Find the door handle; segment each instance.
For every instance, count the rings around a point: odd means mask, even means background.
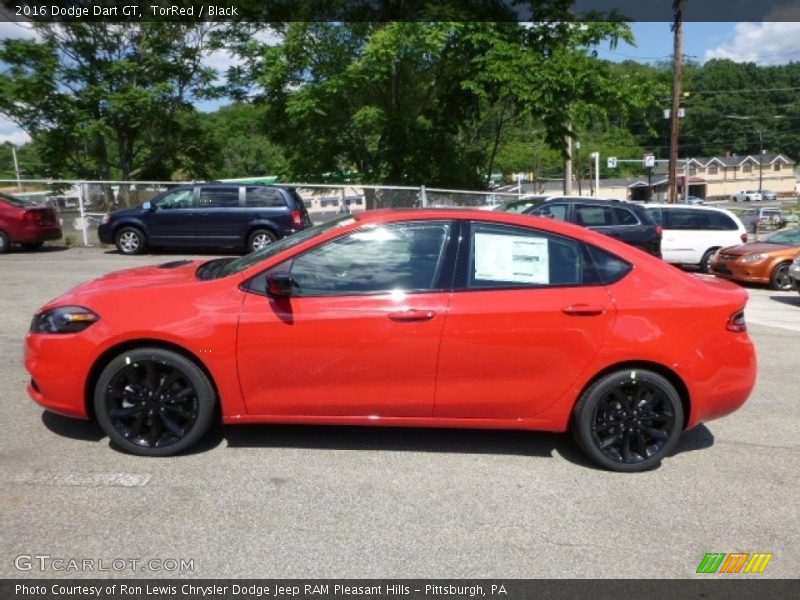
[[[388,317],[392,320],[401,322],[430,320],[436,315],[435,311],[429,310],[408,309],[408,310],[397,311],[388,313]]]
[[[578,304],[578,305],[567,306],[561,311],[570,316],[596,316],[604,314],[606,310],[605,306],[595,305]]]

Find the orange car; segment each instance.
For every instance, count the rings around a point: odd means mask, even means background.
[[[758,241],[720,249],[711,260],[710,271],[716,276],[742,282],[768,284],[775,290],[790,290],[794,288],[788,271],[793,259],[800,251],[800,228],[794,228],[777,231]]]

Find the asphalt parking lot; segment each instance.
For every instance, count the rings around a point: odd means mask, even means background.
[[[23,340],[35,308],[74,285],[112,270],[176,259],[184,255],[126,257],[98,247],[9,253],[0,257],[0,424],[0,577],[275,577],[691,578],[706,552],[765,552],[774,554],[763,577],[796,577],[800,563],[800,460],[798,383],[800,379],[800,294],[751,287],[748,319],[759,357],[758,384],[749,402],[738,412],[685,433],[677,450],[657,471],[628,475],[600,471],[589,465],[568,436],[537,433],[279,426],[217,428],[198,452],[173,458],[147,459],[115,452],[97,426],[44,413],[24,392],[28,377],[22,365]],[[95,561],[95,571],[56,571],[48,561],[18,559],[34,556]],[[191,561],[192,569],[166,570],[167,560]],[[98,560],[108,566],[122,558],[125,569],[97,572]],[[148,560],[161,561],[162,569],[144,567]]]

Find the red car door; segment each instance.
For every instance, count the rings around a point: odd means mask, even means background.
[[[584,285],[586,257],[577,241],[529,229],[502,225],[477,223],[471,226],[469,260],[464,261],[465,274],[461,288],[454,293],[443,332],[435,404],[435,417],[511,419],[534,417],[551,405],[573,384],[603,346],[615,321],[615,309],[606,288],[601,285]]]
[[[279,274],[290,278],[293,290],[290,296],[280,297],[248,293],[242,308],[237,346],[240,381],[248,412],[254,415],[323,416],[428,417],[432,416],[438,350],[450,296],[442,266],[452,223],[448,221],[374,226],[357,230],[282,263],[259,278]]]

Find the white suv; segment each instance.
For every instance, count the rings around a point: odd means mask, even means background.
[[[665,261],[676,264],[697,266],[704,273],[708,272],[710,259],[716,250],[723,247],[745,243],[748,237],[746,230],[740,219],[732,212],[724,209],[712,207],[669,204],[647,204],[644,209],[662,229],[662,242],[661,246],[662,256]]]
[[[761,192],[757,190],[743,190],[732,196],[732,200],[735,202],[741,201],[745,202],[754,201],[760,201],[764,198]]]

